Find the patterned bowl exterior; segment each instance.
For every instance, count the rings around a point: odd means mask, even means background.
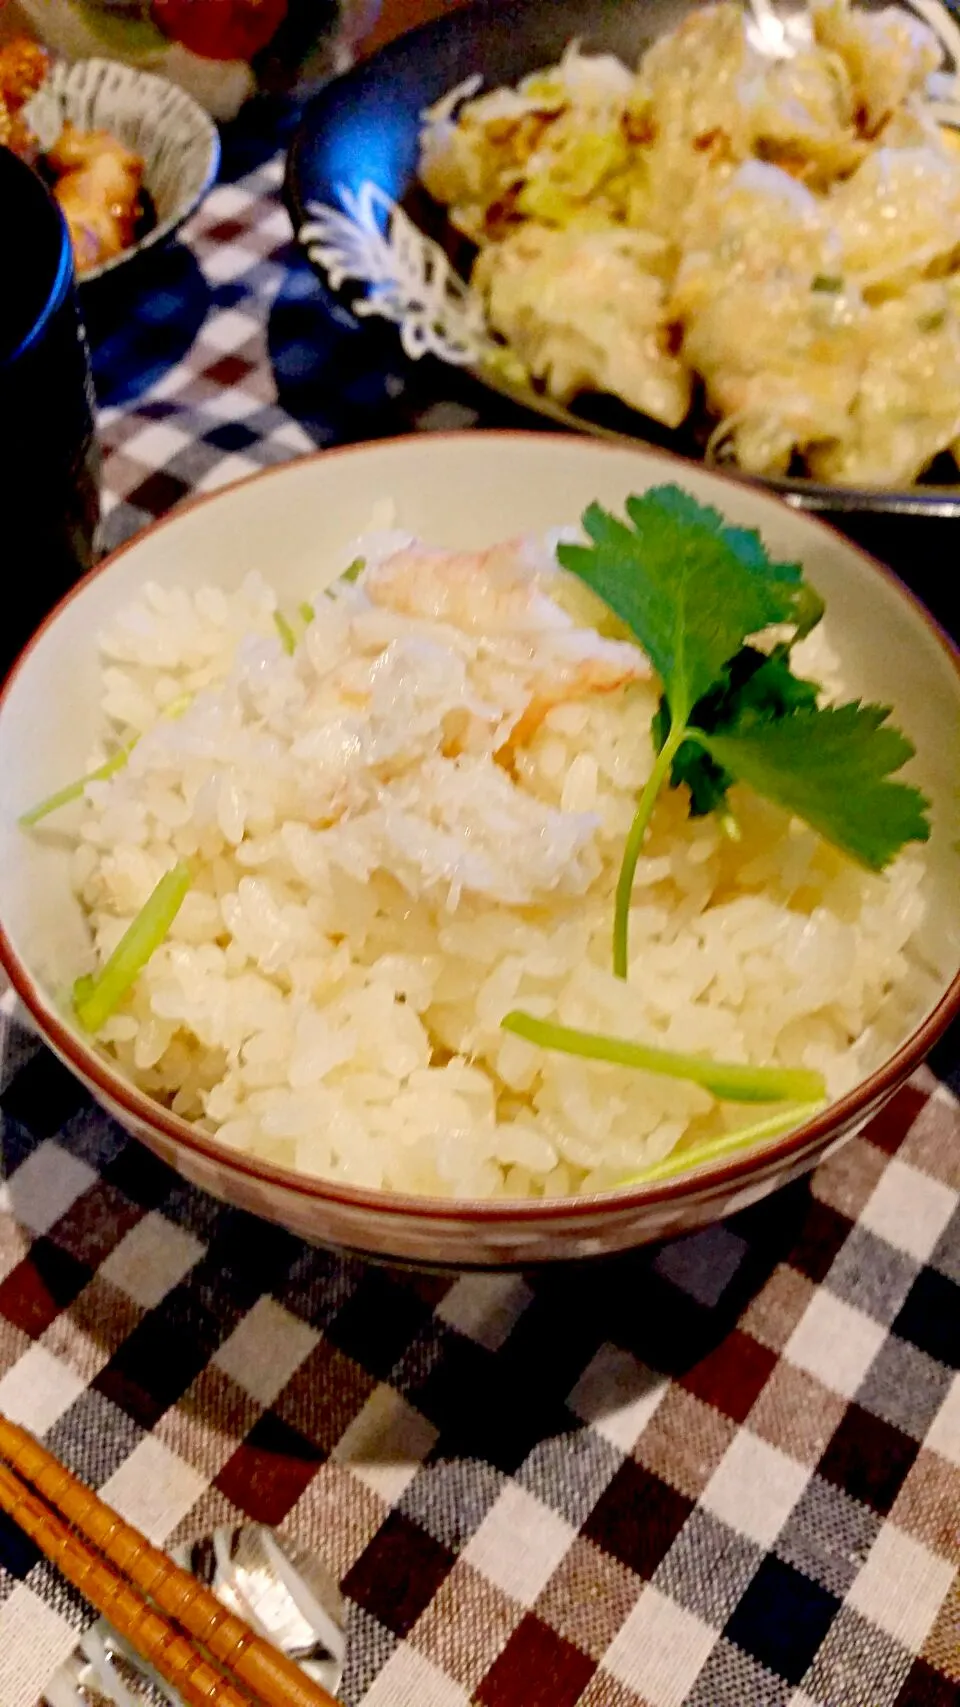
[[[420,1268],[497,1270],[611,1255],[645,1244],[688,1233],[737,1213],[801,1177],[863,1127],[881,1109],[910,1074],[908,1063],[868,1102],[843,1113],[837,1105],[802,1130],[801,1143],[785,1156],[779,1146],[749,1159],[748,1165],[704,1172],[702,1186],[694,1174],[666,1187],[531,1204],[475,1204],[336,1189],[329,1182],[298,1180],[285,1185],[248,1158],[238,1159],[215,1144],[180,1139],[175,1128],[184,1124],[126,1086],[91,1051],[83,1061],[75,1051],[61,1050],[47,1025],[44,1038],[113,1118],[183,1178],[223,1201],[282,1226],[314,1244]]]
[[[120,255],[84,272],[80,281],[84,285],[126,263],[134,256],[166,240],[196,208],[216,178],[220,157],[219,135],[211,118],[191,96],[161,77],[106,59],[92,58],[72,64],[56,62],[43,86],[29,103],[28,118],[42,145],[49,147],[66,121],[84,130],[105,129],[145,160],[144,184],[154,203],[157,219],[151,231]]]

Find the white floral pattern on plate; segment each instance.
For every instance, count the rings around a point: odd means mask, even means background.
[[[343,209],[311,204],[309,222],[300,229],[299,237],[313,263],[323,270],[336,291],[349,279],[368,286],[368,294],[354,302],[352,311],[361,317],[379,316],[397,325],[405,354],[413,360],[429,354],[457,366],[473,365],[494,347],[486,327],[482,305],[478,297],[454,270],[441,247],[418,229],[403,210],[378,185],[366,180],[355,194],[345,187],[338,190]]]

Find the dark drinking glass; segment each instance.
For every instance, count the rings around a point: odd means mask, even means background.
[[[71,245],[59,208],[34,170],[0,146],[0,207],[4,221],[0,250],[0,638],[0,668],[5,671],[43,617],[94,560],[99,517],[98,456],[94,431],[94,399],[86,343],[76,303]]]

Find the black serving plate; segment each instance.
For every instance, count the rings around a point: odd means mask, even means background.
[[[443,235],[436,222],[439,212],[416,182],[421,112],[451,88],[480,71],[486,90],[556,61],[570,39],[576,37],[587,51],[610,51],[632,65],[653,41],[696,8],[699,0],[478,0],[473,4],[405,34],[342,77],[327,85],[307,106],[287,160],[286,196],[296,230],[306,222],[310,202],[338,206],[342,187],[354,192],[371,180],[433,236]],[[934,479],[902,490],[829,487],[804,478],[759,478],[756,482],[781,493],[795,507],[829,513],[838,521],[863,515],[960,519],[960,488],[947,457],[942,459],[949,483]],[[573,408],[565,408],[531,388],[514,386],[476,370],[473,379],[525,409],[556,424],[601,437],[654,444],[690,458],[701,452],[689,428],[668,429],[611,398],[584,395]],[[323,279],[328,305],[341,324],[362,287],[348,283],[336,294]],[[383,336],[383,324],[352,318],[357,337]],[[795,0],[783,0],[783,15],[803,9]],[[879,9],[887,0],[857,0],[869,9]]]

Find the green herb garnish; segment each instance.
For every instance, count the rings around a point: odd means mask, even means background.
[[[746,1103],[818,1101],[826,1094],[822,1075],[803,1069],[759,1068],[747,1065],[718,1062],[707,1057],[668,1050],[603,1034],[588,1032],[540,1019],[515,1009],[501,1020],[502,1028],[542,1047],[588,1059],[601,1060],[698,1084],[719,1099]]]
[[[297,637],[292,625],[278,612],[273,616],[286,652],[292,656],[297,644]],[[334,586],[342,582],[354,583],[367,564],[363,557],[356,557],[336,579]],[[298,614],[306,627],[313,623],[317,614],[311,602],[303,601],[297,607]],[[328,598],[335,598],[332,585],[323,590]]]
[[[273,613],[273,618],[283,649],[287,654],[292,656],[295,651],[297,643],[297,638],[291,624],[278,608]]]
[[[33,826],[50,814],[82,797],[88,784],[109,779],[123,769],[139,740],[139,735],[119,749],[100,765],[72,783],[50,795],[18,818],[18,823],[25,828]],[[171,701],[161,714],[163,719],[173,720],[182,715],[192,702],[193,695],[184,694]]]
[[[820,708],[818,685],[792,673],[790,649],[820,621],[824,603],[804,581],[801,565],[772,560],[755,531],[726,525],[719,513],[670,485],[627,499],[625,521],[592,504],[582,518],[589,545],[560,544],[557,559],[604,602],[648,655],[662,682],[663,694],[652,728],[656,758],[627,838],[617,888],[613,937],[613,970],[624,979],[628,972],[628,923],[636,865],[662,787],[687,785],[694,816],[717,810],[729,835],[739,834],[726,797],[737,780],[801,818],[829,842],[870,870],[880,872],[908,841],[928,839],[927,801],[919,791],[891,777],[914,752],[908,740],[887,722],[890,708],[857,702]],[[775,1117],[776,1129],[802,1119],[827,1096],[823,1078],[816,1072],[720,1063],[606,1035],[584,1032],[514,1010],[502,1022],[504,1028],[546,1048],[663,1073],[699,1084],[721,1100],[803,1103]],[[676,1161],[677,1172],[773,1133],[770,1124],[718,1139]],[[787,632],[767,653],[750,641],[774,625]]]
[[[797,711],[769,724],[700,736],[712,758],[756,791],[803,820],[829,842],[869,870],[880,873],[907,842],[929,839],[925,800],[918,790],[889,779],[915,752],[902,732],[886,723],[891,707],[851,702],[840,706]]]
[[[334,586],[342,582],[355,583],[367,565],[364,557],[359,556],[354,558],[344,571],[336,579],[333,585],[324,589],[327,598],[335,598]]]
[[[108,779],[125,767],[136,742],[132,742],[120,748],[103,763],[72,783],[50,795],[21,816],[18,821],[23,828],[34,826],[48,815],[82,797],[88,784]]]
[[[804,584],[800,565],[772,561],[755,532],[725,525],[720,515],[674,487],[661,487],[627,501],[627,522],[593,505],[582,518],[591,545],[559,545],[558,560],[601,596],[643,647],[661,678],[664,694],[654,731],[657,756],[627,840],[618,888],[614,928],[614,971],[625,978],[628,964],[628,918],[636,864],[658,794],[666,781],[689,783],[698,812],[723,805],[730,782],[739,779],[802,818],[825,838],[871,870],[880,871],[908,840],[927,840],[926,801],[917,790],[889,778],[913,753],[909,741],[886,723],[889,708],[857,703],[819,709],[814,685],[792,675],[789,648],[821,618],[822,600]],[[767,659],[747,642],[773,624],[787,626],[790,636]]]
[[[843,277],[836,275],[828,275],[818,274],[812,279],[811,290],[819,293],[838,294],[842,292],[844,287]]]
[[[165,939],[190,886],[191,878],[189,868],[183,862],[164,874],[97,975],[85,974],[75,982],[73,993],[74,1010],[82,1028],[91,1033],[98,1031],[115,1010],[155,951]]]
[[[796,710],[817,707],[817,685],[792,675],[786,646],[778,646],[769,656],[746,644],[724,670],[719,683],[694,706],[690,721],[702,730],[712,732],[750,727]],[[683,741],[673,762],[670,775],[672,785],[686,784],[689,790],[692,816],[702,816],[714,810],[727,811],[727,792],[734,780],[696,740]],[[670,727],[670,712],[666,697],[662,695],[652,728],[655,750],[662,750]]]
[[[631,1185],[653,1183],[670,1178],[710,1162],[722,1160],[756,1144],[781,1135],[816,1115],[825,1106],[822,1098],[811,1102],[792,1106],[760,1121],[705,1141],[686,1150],[675,1151],[648,1167],[616,1181],[617,1190]]]

